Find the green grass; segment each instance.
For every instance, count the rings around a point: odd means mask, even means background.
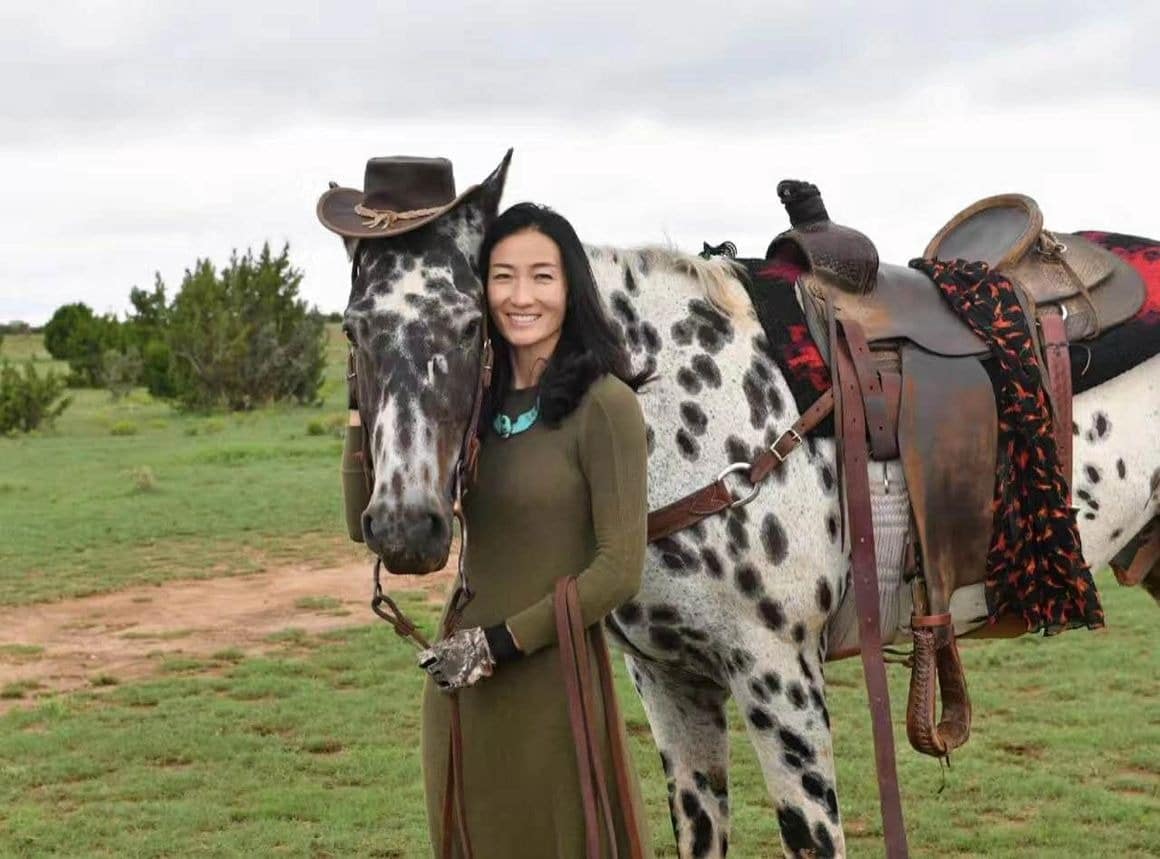
[[[352,554],[343,526],[339,475],[341,439],[328,429],[342,424],[345,411],[345,351],[338,327],[328,326],[328,363],[322,407],[277,406],[252,413],[207,416],[183,414],[137,390],[120,403],[98,390],[74,390],[74,402],[51,430],[16,438],[0,438],[0,517],[5,533],[0,545],[0,604],[23,604],[113,590],[132,584],[257,571],[273,564],[324,562]],[[6,336],[2,348],[5,357],[45,357],[37,336]],[[319,435],[309,427],[319,422],[329,431]]]
[[[296,629],[272,638],[283,643],[275,655],[243,657],[235,651],[171,661],[163,680],[117,685],[51,699],[34,709],[13,711],[0,720],[0,856],[429,856],[418,750],[420,674],[410,649],[383,624],[312,636]],[[976,711],[973,738],[947,770],[909,750],[900,727],[907,673],[891,669],[900,773],[911,848],[915,857],[1074,857],[1092,855],[1135,857],[1160,855],[1160,653],[1154,645],[1156,607],[1144,593],[1116,589],[1108,576],[1099,577],[1111,627],[1105,632],[967,645],[964,655]],[[869,729],[857,659],[828,666],[844,824],[851,857],[882,856]],[[779,856],[776,819],[739,719],[733,713],[733,856]],[[638,702],[617,659],[618,681],[658,856],[673,856],[663,776]],[[403,606],[431,629],[436,617],[420,595],[404,595]]]

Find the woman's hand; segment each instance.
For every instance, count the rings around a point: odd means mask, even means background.
[[[492,675],[496,664],[483,629],[478,626],[456,632],[418,654],[418,666],[429,673],[442,691],[450,691],[474,685],[481,679]]]

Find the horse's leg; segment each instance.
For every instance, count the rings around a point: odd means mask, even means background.
[[[734,672],[731,691],[743,715],[777,813],[785,856],[819,859],[846,855],[837,801],[835,769],[829,716],[825,701],[819,638],[797,625],[790,641],[772,638],[762,650],[754,653],[753,666]]]
[[[728,771],[729,751],[725,707],[729,692],[717,683],[682,670],[626,655],[625,661],[643,704],[666,776],[671,817],[680,857],[724,857],[728,849],[729,827]]]

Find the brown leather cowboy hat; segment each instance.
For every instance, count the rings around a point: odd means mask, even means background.
[[[456,196],[451,162],[444,158],[394,156],[371,158],[366,165],[363,190],[333,186],[320,197],[316,209],[319,220],[328,229],[341,236],[352,238],[379,238],[399,235],[416,229],[434,220],[455,207],[478,186],[474,185]]]

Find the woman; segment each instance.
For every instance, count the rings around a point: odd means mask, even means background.
[[[450,722],[449,689],[457,689],[462,734],[464,803],[470,844],[476,857],[584,857],[584,815],[553,612],[553,585],[562,576],[577,575],[589,651],[603,617],[638,591],[646,543],[647,497],[645,424],[634,392],[647,380],[647,372],[632,376],[627,355],[606,318],[583,247],[569,222],[548,208],[524,202],[499,216],[484,238],[479,258],[496,356],[492,384],[482,411],[478,477],[463,501],[470,539],[465,560],[475,593],[454,633],[419,656],[430,676],[424,693],[422,743],[429,827],[436,855],[442,855]],[[647,856],[649,840],[637,782],[629,759],[631,814],[624,815],[614,779],[608,778],[620,857],[629,856],[626,817],[633,818]],[[625,743],[623,722],[618,723],[618,737],[608,737],[602,712],[596,714],[607,774],[612,772],[609,741]]]

